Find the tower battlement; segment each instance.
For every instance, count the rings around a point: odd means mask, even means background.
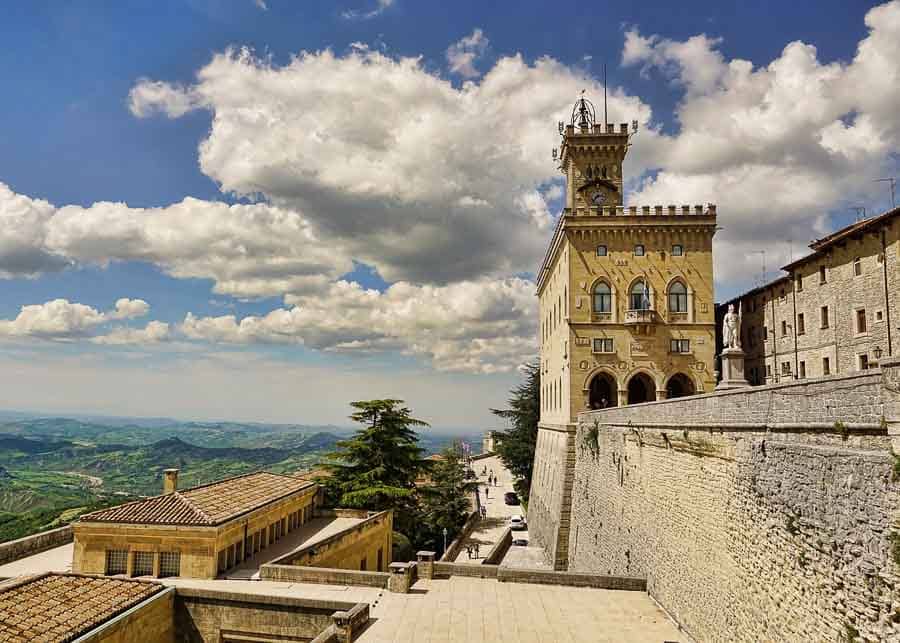
[[[573,208],[566,208],[562,211],[564,216],[603,216],[607,217],[636,216],[656,217],[671,216],[699,216],[716,217],[717,209],[716,204],[701,205],[678,205],[630,206],[577,206]]]

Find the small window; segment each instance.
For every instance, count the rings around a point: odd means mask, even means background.
[[[780,291],[780,299],[783,303],[786,299],[786,293],[784,288],[783,287]]]
[[[854,276],[860,276],[862,273],[861,261],[860,257],[856,257],[853,262],[853,268]]]
[[[683,313],[687,312],[687,290],[684,284],[680,281],[676,281],[671,285],[669,292],[669,308],[670,312],[679,313]]]
[[[671,255],[674,256],[683,256],[684,252],[683,250],[683,246],[679,244],[676,244],[672,246]]]
[[[864,309],[858,309],[856,312],[856,330],[858,334],[867,333],[867,322],[866,313]]]
[[[690,353],[690,339],[670,339],[670,353]]]
[[[593,352],[598,353],[613,353],[614,349],[613,338],[593,338]]]
[[[608,253],[607,246],[605,245],[598,245],[597,248],[596,252],[598,257],[606,257]]]
[[[593,311],[596,313],[611,313],[611,290],[609,285],[604,282],[600,282],[594,287],[593,300]]]
[[[781,324],[781,333],[782,337],[787,336],[787,325],[786,321],[782,321]]]
[[[645,249],[644,245],[640,244],[638,244],[634,246],[634,256],[644,256],[645,254]]]
[[[127,568],[128,550],[107,550],[105,553],[106,558],[105,573],[107,575],[119,575],[127,573]]]
[[[147,576],[152,576],[155,559],[155,552],[137,551],[134,554],[134,558],[132,572],[132,576],[136,577]]]
[[[799,364],[799,378],[801,379],[805,379],[806,377],[806,372],[805,361],[800,361]]]
[[[823,375],[830,375],[830,360],[827,356],[822,359],[823,371]]]
[[[782,362],[781,367],[781,374],[784,376],[789,376],[791,373],[791,366],[790,362]]]
[[[803,285],[802,276],[801,274],[797,274],[795,278],[795,289],[798,293],[803,291]]]
[[[366,571],[367,569],[367,559],[365,558],[361,558],[359,567],[360,571]]]
[[[797,335],[805,335],[805,318],[803,313],[798,313],[797,318]]]
[[[767,378],[771,378],[772,375],[771,370],[771,366],[772,365],[768,364],[766,366],[766,376]]]
[[[768,338],[768,330],[767,326],[764,325],[762,328],[762,339],[763,343],[767,342]]]
[[[819,280],[820,284],[824,284],[827,283],[827,279],[826,268],[825,266],[820,266],[819,271]]]
[[[869,367],[868,357],[867,354],[859,354],[858,356],[859,366],[859,370],[862,371],[867,370]]]
[[[883,310],[879,310],[875,312],[875,321],[878,322],[882,322],[883,320]]]
[[[820,310],[820,317],[821,323],[820,325],[823,330],[829,328],[829,312],[827,306],[822,306]]]

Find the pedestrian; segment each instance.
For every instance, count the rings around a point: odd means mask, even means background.
[[[466,550],[468,558],[469,559],[471,560],[472,558],[472,548],[470,545],[466,545]]]
[[[488,493],[488,489],[489,488],[485,487],[484,492],[485,499],[487,500],[489,496]]]
[[[475,557],[477,560],[480,556],[479,548],[480,548],[479,544],[477,543],[476,542],[474,546],[475,550]]]

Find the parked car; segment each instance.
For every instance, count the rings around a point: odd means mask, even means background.
[[[512,546],[528,546],[529,542],[525,536],[515,536],[512,540]]]
[[[506,505],[511,505],[516,506],[521,504],[515,492],[506,492],[504,495],[504,501]]]
[[[522,516],[517,514],[510,517],[509,522],[509,528],[514,531],[518,531],[527,529],[525,518]]]

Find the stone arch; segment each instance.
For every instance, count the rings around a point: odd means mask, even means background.
[[[587,379],[585,387],[586,407],[590,409],[596,409],[614,407],[618,405],[618,391],[619,385],[614,373],[609,369],[600,368],[595,370],[591,376]]]
[[[627,393],[627,401],[628,405],[653,401],[657,400],[657,391],[661,390],[660,383],[648,369],[643,368],[639,368],[631,371],[625,381],[625,389]]]
[[[676,372],[669,377],[665,385],[666,397],[668,399],[688,396],[696,394],[698,390],[694,378],[682,372]]]

